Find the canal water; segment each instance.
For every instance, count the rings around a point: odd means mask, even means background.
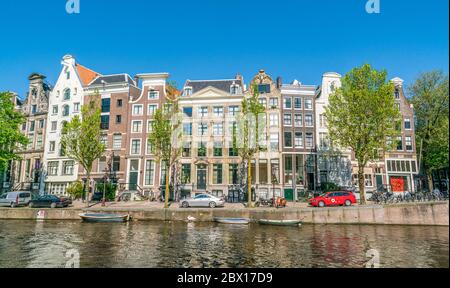
[[[48,221],[44,222],[0,220],[0,267],[60,267],[71,266],[79,258],[79,267],[175,267],[179,268],[198,267],[356,267],[365,267],[366,261],[379,259],[380,267],[449,267],[449,227],[414,226],[338,225],[304,225],[300,227],[283,227],[261,226],[257,224],[238,226],[212,223],[157,222],[105,223],[92,224],[75,221]],[[376,255],[369,258],[367,254]]]

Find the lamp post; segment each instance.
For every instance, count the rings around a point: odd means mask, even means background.
[[[103,190],[102,207],[105,207],[106,205],[106,183],[108,175],[108,171],[106,167],[105,169],[104,180],[103,187],[104,185]]]

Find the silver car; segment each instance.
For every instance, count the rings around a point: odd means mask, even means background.
[[[28,205],[32,198],[31,193],[29,192],[23,191],[20,191],[16,192],[8,192],[4,194],[0,195],[0,207],[9,207],[13,208],[19,206],[26,206]]]
[[[222,207],[225,205],[225,201],[223,198],[219,198],[215,196],[208,194],[204,193],[206,194],[201,194],[197,195],[193,198],[188,199],[184,199],[180,201],[180,206],[184,208],[193,207],[208,207],[213,208],[218,207]]]

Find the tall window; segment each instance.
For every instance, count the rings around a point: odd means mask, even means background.
[[[395,92],[394,93],[395,99],[399,99],[400,97],[400,93],[399,88],[395,88]]]
[[[57,105],[53,105],[52,108],[52,114],[58,114],[58,106]]]
[[[143,105],[139,104],[135,104],[134,106],[133,104],[133,116],[139,116],[143,115]]]
[[[149,104],[151,105],[148,105],[148,115],[154,115],[157,109],[158,109],[158,105],[153,104]]]
[[[50,141],[49,144],[49,152],[55,152],[55,148],[56,146],[55,141]]]
[[[207,151],[206,144],[204,142],[200,142],[199,144],[198,142],[198,157],[206,157]]]
[[[293,168],[292,155],[285,155],[284,160],[284,183],[288,184],[292,184],[293,180]]]
[[[98,172],[104,172],[106,167],[107,163],[106,157],[101,157],[100,159],[99,157],[98,164]]]
[[[326,119],[325,114],[321,114],[319,115],[319,119],[320,123],[319,124],[321,128],[323,128],[327,127]]]
[[[191,157],[191,142],[184,142],[183,144],[182,157]]]
[[[154,184],[155,160],[146,160],[145,172],[144,181],[144,185],[149,186],[155,185]]]
[[[116,104],[117,107],[122,107],[123,105],[123,100],[121,99],[117,99]]]
[[[141,133],[142,131],[142,121],[138,120],[140,121],[133,121],[132,124],[132,132],[135,133]]]
[[[71,96],[71,91],[70,89],[66,89],[65,91],[64,89],[64,93],[63,100],[70,100]]]
[[[32,105],[32,109],[30,110],[32,110],[32,114],[36,114],[37,112],[37,105]]]
[[[191,164],[182,164],[182,175],[181,180],[182,184],[187,184],[191,183]]]
[[[328,148],[328,138],[327,133],[319,133],[319,144],[320,148]]]
[[[291,126],[292,124],[292,114],[284,114],[284,126]]]
[[[222,157],[222,142],[214,142],[214,144],[213,153],[214,157]]]
[[[303,143],[303,136],[302,132],[295,132],[295,141],[294,139],[295,148],[303,148],[304,144]]]
[[[138,155],[140,154],[141,140],[139,139],[133,139],[131,143],[131,154],[134,155]]]
[[[205,123],[199,123],[198,126],[198,135],[201,136],[207,135],[208,125]]]
[[[208,115],[208,107],[199,107],[198,110],[199,117],[207,117]]]
[[[259,84],[258,87],[258,92],[261,94],[270,93],[270,84]]]
[[[213,184],[222,184],[223,180],[223,168],[222,170],[223,165],[221,164],[214,164],[213,167]]]
[[[58,175],[58,170],[59,162],[57,161],[49,161],[47,167],[48,165],[48,174],[52,176],[54,176]]]
[[[238,164],[229,164],[229,180],[230,184],[238,184],[239,179],[238,168]]]
[[[313,126],[313,116],[310,114],[306,114],[305,117],[305,126],[309,126],[309,127]]]
[[[63,175],[73,175],[74,173],[74,161],[63,161]]]
[[[403,150],[403,148],[402,137],[400,136],[398,137],[397,138],[397,150]]]
[[[122,147],[122,135],[120,134],[114,134],[113,137],[113,149],[121,149]]]
[[[410,136],[406,136],[405,139],[406,150],[408,151],[412,151],[413,150],[412,141],[412,137]]]
[[[214,117],[223,117],[223,107],[214,107],[213,109],[213,113]]]
[[[103,144],[107,149],[108,143],[107,144],[108,136],[107,134],[103,134],[100,136],[100,140],[101,144]]]
[[[214,123],[213,126],[213,135],[216,136],[222,136],[223,134],[223,123]]]
[[[277,133],[274,133],[270,134],[270,146],[272,151],[278,151],[279,147],[279,134]]]
[[[410,118],[405,118],[404,123],[404,127],[406,130],[410,130],[411,128],[411,122]]]
[[[101,129],[104,130],[108,130],[109,128],[109,124],[110,116],[108,115],[102,115],[101,118]]]
[[[295,127],[299,127],[303,126],[303,123],[302,114],[295,114],[294,117],[294,123]]]
[[[234,84],[232,84],[230,88],[230,94],[235,95],[240,93],[240,87],[238,85]]]
[[[239,106],[230,106],[229,109],[229,115],[232,116],[236,116],[239,112]]]
[[[314,146],[313,137],[313,133],[306,133],[306,147],[308,148],[312,148]]]
[[[269,123],[271,127],[277,127],[279,125],[278,118],[278,114],[270,114],[269,117]]]
[[[284,108],[287,109],[292,109],[292,98],[290,97],[284,97]]]
[[[36,145],[36,149],[41,149],[43,146],[43,135],[39,133],[38,135],[37,133]]]
[[[292,147],[292,132],[284,132],[284,146],[287,147]]]
[[[64,105],[63,107],[63,111],[62,116],[69,116],[70,110],[69,105]]]
[[[113,157],[112,166],[112,170],[116,172],[120,171],[120,156],[115,156]]]
[[[267,101],[265,97],[261,97],[260,99],[259,97],[259,103],[265,107],[266,107],[267,103]]]
[[[80,112],[80,103],[76,102],[78,103],[74,103],[74,113],[76,113]]]
[[[110,111],[110,103],[111,99],[109,98],[105,98],[101,100],[101,112],[104,113],[109,113]]]
[[[122,116],[120,115],[116,115],[116,124],[121,124],[122,122]]]
[[[269,105],[271,109],[275,109],[278,108],[278,99],[276,98],[270,98],[269,101]]]
[[[192,123],[183,123],[183,135],[187,136],[191,136],[192,134]]]
[[[313,109],[312,104],[312,99],[305,99],[305,109],[310,110],[312,110]]]
[[[297,109],[301,109],[302,107],[302,98],[298,97],[295,97],[294,100],[294,108]]]

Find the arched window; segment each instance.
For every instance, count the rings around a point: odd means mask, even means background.
[[[70,89],[66,89],[65,91],[64,89],[64,98],[62,99],[66,100],[70,100],[71,95],[71,91]]]
[[[64,105],[62,111],[63,109],[62,116],[69,116],[70,111],[69,109],[69,105]]]

